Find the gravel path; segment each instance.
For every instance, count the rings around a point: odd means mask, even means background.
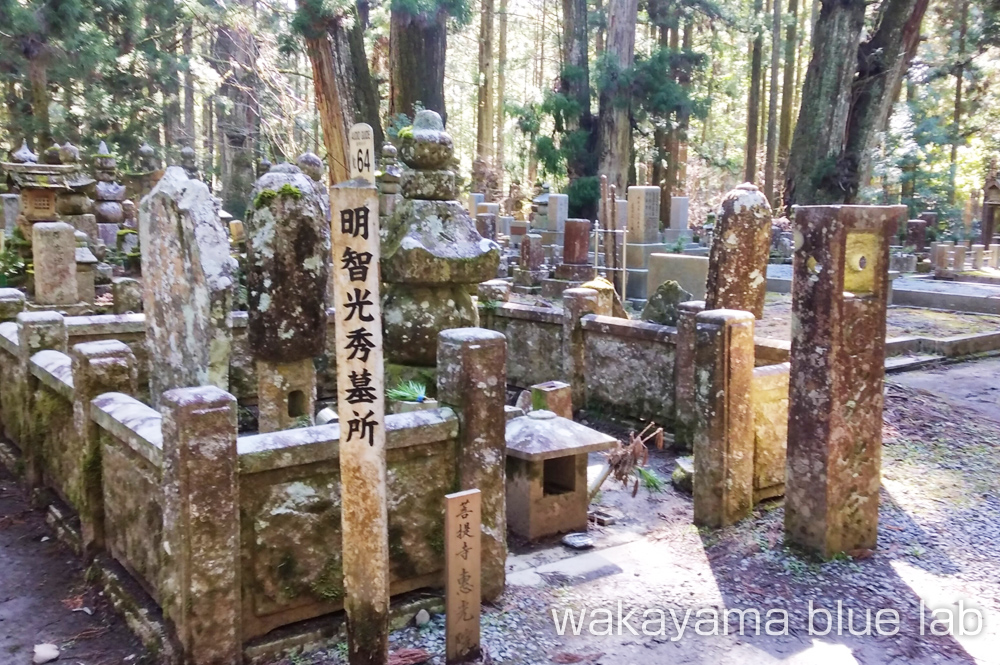
[[[662,494],[637,496],[609,484],[602,492],[601,507],[624,518],[621,524],[598,531],[598,550],[575,558],[558,546],[513,556],[513,563],[548,561],[547,569],[565,565],[566,574],[545,575],[541,584],[524,581],[534,575],[531,570],[511,573],[507,592],[496,606],[484,608],[483,641],[493,663],[535,664],[580,662],[616,665],[647,663],[852,665],[957,663],[1000,665],[1000,425],[974,412],[925,392],[889,381],[887,388],[883,456],[883,487],[878,548],[830,562],[813,561],[783,547],[781,500],[760,505],[751,519],[721,531],[700,531],[691,525],[691,499],[668,487]],[[425,627],[412,626],[392,635],[393,648],[420,647],[434,655],[428,663],[443,664],[443,621],[436,616]],[[976,628],[971,608],[985,616],[985,628],[976,636],[932,635],[951,614],[930,612],[944,609],[957,615],[959,604],[967,612],[966,627]],[[588,610],[581,635],[558,634],[551,615]],[[666,618],[663,635],[643,635],[643,611],[660,609]],[[342,648],[295,659],[295,663],[340,664]],[[761,614],[760,635],[754,634],[752,614],[748,614],[742,636],[734,609],[757,608]],[[835,628],[824,636],[825,616],[817,613],[810,633],[809,608],[830,610]],[[653,455],[654,466],[666,470],[674,456],[663,451]],[[1000,366],[984,366],[985,381],[1000,382]],[[606,626],[600,607],[610,610],[613,635],[598,635]],[[629,623],[639,634],[634,636],[617,618],[636,608]],[[848,619],[857,633],[865,633],[867,611],[871,612],[870,634],[850,635]],[[838,601],[842,603],[842,635],[836,629]],[[594,578],[572,575],[584,569],[599,571]],[[787,613],[787,634],[766,635],[783,632],[780,610]],[[646,614],[656,620],[645,628],[658,633],[658,615]]]

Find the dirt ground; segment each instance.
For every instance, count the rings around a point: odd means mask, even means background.
[[[100,595],[84,581],[85,571],[78,557],[57,539],[53,531],[46,525],[43,511],[30,508],[24,488],[0,464],[0,664],[19,665],[31,663],[34,645],[51,642],[59,647],[61,654],[59,661],[76,665],[108,665],[126,663],[131,665],[144,662],[144,651],[138,641]]]
[[[886,337],[890,338],[911,335],[941,338],[955,335],[993,332],[1000,331],[1000,316],[981,314],[939,311],[920,308],[898,307],[890,307],[888,311]],[[791,295],[768,293],[766,299],[764,319],[756,323],[754,336],[774,339],[791,340]]]

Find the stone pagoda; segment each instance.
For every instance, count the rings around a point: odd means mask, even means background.
[[[442,120],[436,112],[426,110],[417,113],[413,126],[400,132],[399,156],[407,168],[400,175],[401,198],[382,230],[382,278],[385,283],[383,298],[384,337],[386,357],[388,364],[414,367],[409,376],[420,374],[419,368],[432,369],[426,375],[429,380],[435,366],[438,333],[444,329],[478,326],[478,312],[470,294],[470,287],[495,277],[500,259],[500,245],[481,237],[467,209],[459,201],[455,173],[447,169],[453,157],[452,137],[444,130]]]

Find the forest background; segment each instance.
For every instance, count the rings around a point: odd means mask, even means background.
[[[641,181],[659,185],[665,194],[690,196],[692,222],[700,224],[725,191],[745,179],[760,185],[776,206],[831,202],[897,203],[942,212],[959,236],[967,231],[991,162],[1000,152],[1000,0],[550,0],[34,0],[0,0],[0,145],[15,151],[25,139],[35,151],[69,141],[91,154],[103,139],[127,169],[138,169],[138,147],[148,141],[166,163],[178,163],[181,146],[195,147],[201,172],[232,214],[241,216],[260,159],[279,162],[311,150],[328,160],[333,181],[346,174],[345,126],[365,120],[390,141],[421,107],[441,112],[453,137],[464,186],[503,199],[514,182],[529,196],[541,180],[570,195],[572,215],[595,217],[600,174],[623,186]]]

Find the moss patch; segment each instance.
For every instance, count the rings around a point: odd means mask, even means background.
[[[266,189],[261,191],[254,199],[254,209],[260,209],[271,204],[279,196],[285,197],[286,196],[299,201],[302,197],[302,193],[300,189],[287,183],[281,186],[278,190]]]

